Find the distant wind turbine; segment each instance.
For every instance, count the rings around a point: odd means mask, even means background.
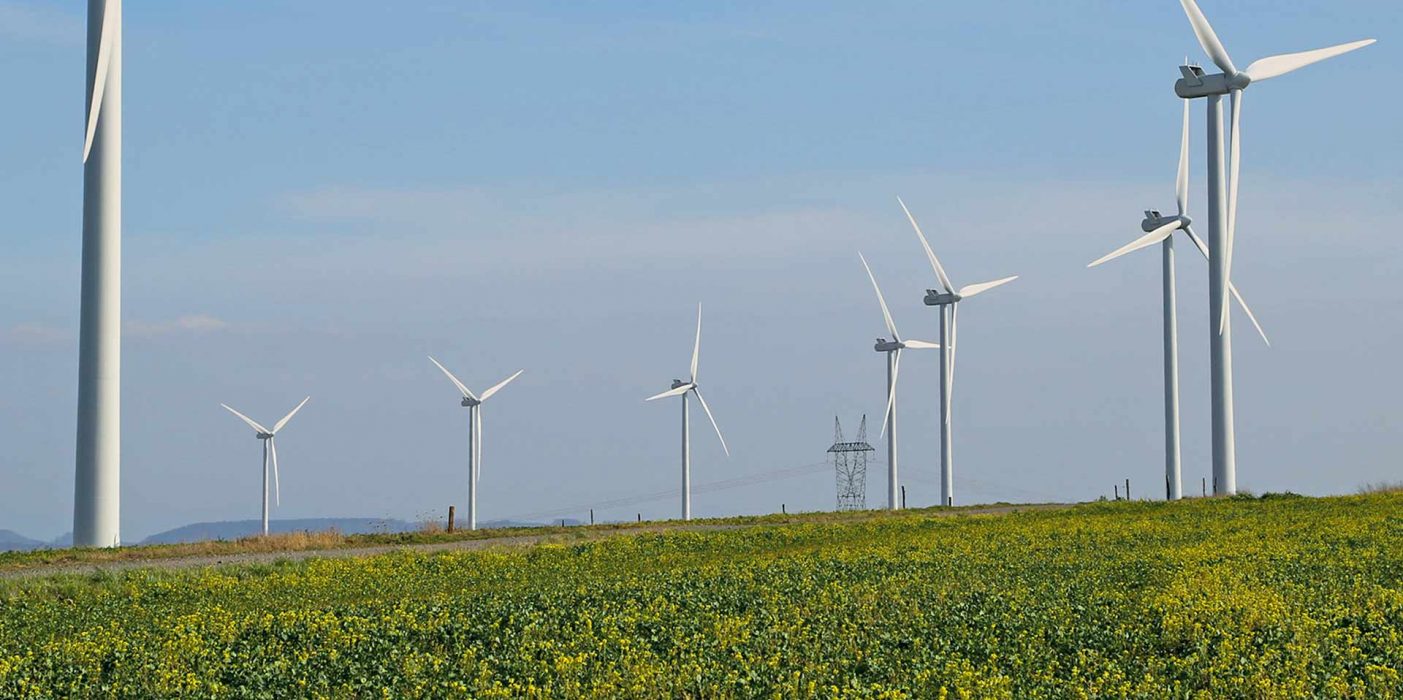
[[[681,508],[683,520],[691,520],[690,490],[690,427],[688,393],[695,394],[710,421],[727,456],[729,456],[728,448],[711,411],[699,390],[697,379],[701,325],[701,304],[698,308],[697,330],[688,381],[674,379],[671,389],[645,399],[649,401],[677,396],[682,398],[682,473]]]
[[[1142,224],[1145,235],[1087,265],[1093,267],[1158,243],[1162,243],[1162,268],[1164,345],[1166,498],[1173,501],[1182,498],[1176,292],[1175,283],[1175,259],[1173,233],[1180,231],[1187,235],[1205,258],[1209,257],[1209,249],[1193,231],[1188,213],[1189,179],[1190,104],[1184,100],[1180,151],[1176,183],[1177,216],[1165,217],[1155,210],[1148,210]],[[1270,346],[1266,334],[1234,285],[1230,281],[1229,289],[1264,341]]]
[[[262,479],[263,483],[262,506],[262,534],[266,536],[269,532],[269,469],[270,461],[276,502],[280,507],[280,490],[277,455],[274,438],[277,433],[284,428],[296,413],[309,401],[310,397],[307,397],[290,412],[275,424],[271,430],[256,422],[226,404],[220,405],[255,430],[257,439],[263,442]]]
[[[951,417],[951,399],[957,342],[957,311],[959,302],[1017,279],[1016,275],[992,281],[964,286],[956,290],[946,274],[914,217],[899,196],[898,201],[915,231],[940,285],[942,290],[928,290],[924,302],[927,306],[936,306],[940,308],[941,392],[942,449],[941,458],[941,505],[953,506],[953,459]]]
[[[1232,387],[1232,359],[1228,283],[1231,278],[1238,200],[1241,149],[1240,126],[1244,91],[1249,85],[1286,74],[1321,61],[1360,49],[1375,42],[1372,38],[1320,49],[1268,57],[1254,62],[1239,72],[1195,0],[1180,0],[1201,47],[1223,73],[1208,75],[1197,65],[1180,66],[1181,78],[1175,83],[1175,95],[1185,99],[1207,98],[1208,186],[1208,243],[1210,250],[1209,296],[1211,336],[1210,343],[1213,491],[1220,496],[1236,493],[1235,442]],[[1225,169],[1222,96],[1229,94],[1232,106],[1228,147],[1230,152]]]
[[[865,257],[859,251],[859,256],[876,293],[886,326],[892,340],[878,338],[873,350],[887,354],[887,399],[882,431],[886,435],[888,444],[888,508],[893,510],[900,509],[896,430],[897,426],[896,396],[901,354],[903,349],[939,349],[939,344],[918,340],[903,340],[898,332],[879,286]]]
[[[455,376],[432,356],[428,357],[448,378],[460,392],[462,396],[462,406],[469,408],[470,427],[469,446],[468,526],[470,530],[476,530],[476,508],[478,480],[480,475],[482,430],[481,411],[481,404],[522,374],[524,370],[519,371],[486,390],[480,395],[476,395],[471,391]]]

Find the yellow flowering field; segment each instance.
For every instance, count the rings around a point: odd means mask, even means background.
[[[247,567],[24,580],[0,584],[0,698],[99,697],[762,698],[1401,697],[1403,685],[1403,493],[1325,499],[1278,496],[1165,503],[1108,503],[998,516],[937,517],[932,514],[619,537],[573,544],[480,552],[416,553]]]

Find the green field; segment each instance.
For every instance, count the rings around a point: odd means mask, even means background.
[[[1012,515],[938,517],[929,512],[875,519],[828,519],[700,533],[647,534],[517,549],[328,560],[249,567],[0,581],[0,697],[583,697],[616,698],[701,697],[1399,697],[1403,687],[1403,493],[1327,499],[1281,496],[1164,503],[1110,503]]]

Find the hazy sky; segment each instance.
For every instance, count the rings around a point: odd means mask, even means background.
[[[281,435],[283,506],[273,516],[425,516],[465,502],[466,410],[425,355],[432,353],[478,390],[523,367],[527,373],[486,405],[480,518],[586,516],[589,505],[678,488],[678,402],[642,402],[687,372],[696,303],[705,304],[700,380],[733,451],[727,460],[706,425],[693,421],[694,484],[700,485],[821,463],[838,413],[850,432],[866,411],[874,444],[884,396],[883,358],[871,349],[883,322],[856,253],[868,254],[905,336],[935,339],[937,314],[920,303],[934,278],[894,198],[906,197],[957,285],[1019,273],[1023,278],[964,306],[954,416],[959,501],[1091,499],[1128,476],[1144,495],[1163,493],[1159,256],[1151,250],[1088,272],[1084,264],[1135,236],[1144,207],[1172,208],[1180,104],[1171,89],[1184,54],[1204,60],[1177,1],[826,2],[185,2],[147,0],[126,3],[123,538],[130,541],[185,522],[258,516],[259,443],[219,402],[272,422],[310,393],[312,401]],[[1244,116],[1244,169],[1235,280],[1273,337],[1270,350],[1235,318],[1238,482],[1243,489],[1338,493],[1403,474],[1403,372],[1399,371],[1403,190],[1398,82],[1403,65],[1403,4],[1392,0],[1203,0],[1236,62],[1373,36],[1378,46],[1253,88]],[[5,86],[0,166],[0,527],[49,538],[71,528],[79,283],[84,3],[0,0],[0,84]],[[1186,491],[1209,472],[1205,266],[1181,246],[1180,305]],[[901,455],[911,505],[939,498],[936,355],[910,352],[902,372]],[[697,516],[833,507],[833,474],[821,470],[693,497]],[[599,509],[600,518],[674,517],[676,497]],[[1202,105],[1195,105],[1193,214],[1203,215]],[[879,452],[868,479],[869,505],[882,502],[885,461]]]

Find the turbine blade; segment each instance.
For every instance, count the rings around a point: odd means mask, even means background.
[[[512,381],[521,375],[524,371],[524,369],[518,371],[514,374],[486,390],[481,395],[480,400],[485,402],[489,398]]]
[[[270,433],[273,432],[268,430],[260,424],[256,422],[229,406],[221,403],[220,405],[240,419],[259,433]]]
[[[984,292],[1018,279],[1016,275],[989,282],[969,285],[962,287],[959,291],[959,295],[963,298],[969,298]]]
[[[1206,18],[1194,0],[1180,0],[1183,6],[1197,38],[1204,51],[1219,68],[1229,77],[1236,75],[1237,71],[1226,50]]]
[[[1272,56],[1255,61],[1249,65],[1245,72],[1254,82],[1280,76],[1324,60],[1357,50],[1375,43],[1375,39],[1367,39],[1315,50]]]
[[[473,424],[472,429],[474,432],[473,448],[476,453],[474,463],[474,477],[475,481],[480,480],[480,476],[482,463],[482,411],[480,406],[473,411]]]
[[[121,0],[109,0],[105,3],[99,40],[99,46],[89,107],[83,151],[83,162],[88,161],[101,111],[101,105],[105,95],[106,84],[110,70],[113,45],[117,38],[115,34],[121,30],[117,23],[121,13]]]
[[[694,385],[692,389],[709,419],[727,456],[729,457],[729,450],[717,423],[714,418],[712,412],[698,388]]]
[[[939,349],[939,344],[927,341],[917,340],[907,340],[902,342],[906,349]]]
[[[431,356],[429,358],[450,380],[460,391],[464,398],[469,398],[475,400],[479,400],[469,389],[444,366]]]
[[[1120,248],[1088,264],[1088,268],[1096,267],[1104,263],[1135,251],[1155,244],[1160,242],[1169,236],[1181,226],[1178,220],[1166,224]]]
[[[900,338],[886,302],[878,284],[864,256],[859,251],[859,256],[867,273],[877,295],[886,326],[891,335],[893,340],[899,342]]]
[[[1244,94],[1241,89],[1231,90],[1231,108],[1230,151],[1227,214],[1227,225],[1224,266],[1224,281],[1230,283],[1233,258],[1237,217],[1241,154],[1240,143],[1240,121]],[[1228,324],[1229,304],[1230,297],[1225,284],[1220,302],[1220,335],[1224,333]]]
[[[1176,200],[1179,216],[1187,216],[1189,199],[1190,157],[1190,100],[1183,100],[1183,115],[1181,137],[1181,144],[1176,182]]]
[[[1256,318],[1255,315],[1246,304],[1234,284],[1229,281],[1229,288],[1232,295],[1236,297],[1239,304],[1243,310],[1248,316],[1264,341],[1270,348],[1270,342],[1262,327]],[[1191,239],[1195,246],[1200,252],[1206,260],[1210,259],[1210,253],[1204,241],[1197,236],[1190,228],[1185,228],[1184,231]]]
[[[685,393],[696,385],[689,383],[678,387],[655,395],[644,400],[649,401],[676,396],[679,396]]]
[[[272,465],[272,469],[274,478],[275,504],[280,507],[280,482],[277,453],[274,438],[268,438],[269,447]]]
[[[1210,260],[1210,253],[1205,242],[1192,231],[1190,226],[1182,229],[1191,239],[1195,246],[1201,253],[1205,260]]]
[[[930,263],[946,293],[954,293],[954,288],[933,251],[928,241],[913,216],[899,196],[898,201],[918,236]]]
[[[1267,346],[1270,347],[1271,343],[1254,314],[1247,304],[1234,284],[1230,282],[1229,289],[1232,295],[1236,300],[1240,307],[1246,314]]]
[[[699,352],[701,328],[701,304],[698,304],[698,310],[696,338],[690,368],[691,376],[690,381],[695,383],[697,379],[699,356]]]
[[[901,353],[900,349],[894,350],[891,384],[882,423],[882,427],[879,433],[879,437],[884,437],[889,425],[890,417],[894,410],[894,404],[898,379]]]
[[[285,426],[291,419],[310,399],[309,395],[288,414],[276,423],[270,432],[275,434]]]
[[[955,375],[955,361],[957,346],[957,337],[958,327],[957,320],[959,304],[955,303],[951,308],[950,345],[948,368],[947,395],[947,411],[946,420],[949,421],[952,413],[953,405],[953,387]]]

